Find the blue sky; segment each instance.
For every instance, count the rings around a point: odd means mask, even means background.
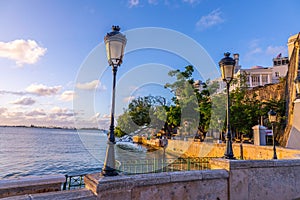
[[[130,38],[131,30],[147,27],[158,27],[172,30],[185,35],[201,45],[214,63],[218,63],[226,51],[240,54],[240,63],[244,69],[255,65],[272,66],[272,58],[281,53],[287,57],[287,49],[286,44],[289,37],[300,31],[299,14],[300,2],[296,0],[282,1],[260,1],[256,0],[248,1],[194,0],[132,0],[106,1],[86,0],[82,1],[60,0],[26,0],[22,1],[10,0],[0,0],[0,9],[0,124],[19,125],[27,125],[88,126],[96,126],[106,129],[109,121],[111,84],[111,69],[106,65],[104,70],[97,71],[96,67],[90,72],[92,79],[82,80],[78,79],[81,75],[84,64],[90,59],[92,52],[106,53],[96,48],[101,48],[105,34],[110,31],[112,25],[121,25],[121,31],[128,32]],[[137,51],[132,51],[125,55],[123,64],[118,73],[118,81],[122,85],[118,87],[117,114],[122,113],[122,109],[134,96],[147,94],[171,96],[170,91],[163,90],[161,84],[170,80],[165,73],[170,69],[182,68],[191,62],[168,52],[144,49]],[[162,82],[156,80],[143,83],[126,82],[126,78],[132,80],[142,80],[152,71],[146,72],[147,67],[160,73],[149,76],[158,77]],[[86,97],[80,106],[72,101],[81,95]],[[128,40],[128,44],[139,41]],[[103,55],[99,55],[99,59],[104,59]],[[148,63],[157,63],[150,67]],[[185,50],[192,52],[193,48]],[[156,38],[159,42],[163,38]],[[199,75],[195,78],[203,78]]]

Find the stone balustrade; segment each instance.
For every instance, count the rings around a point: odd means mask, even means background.
[[[234,200],[239,200],[243,199],[248,200],[256,200],[260,199],[267,200],[272,200],[276,199],[285,200],[296,199],[300,198],[300,160],[236,160],[214,159],[210,161],[211,169],[226,169],[229,173],[229,199]]]
[[[37,176],[25,177],[9,179],[0,180],[0,198],[2,198],[12,196],[30,194],[41,193],[45,192],[60,191],[62,185],[65,181],[65,176],[63,175],[47,175],[43,176]]]
[[[105,177],[98,174],[94,174],[85,176],[85,180],[86,188],[90,189],[97,197],[97,199],[131,200],[152,200],[181,199],[220,199],[224,200],[228,199],[228,172],[225,170],[202,170],[200,171],[192,171],[170,172],[151,174],[146,174],[126,176]]]

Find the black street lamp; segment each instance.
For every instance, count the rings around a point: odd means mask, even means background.
[[[115,101],[115,97],[116,75],[118,67],[122,64],[125,46],[127,41],[125,35],[124,35],[119,32],[121,27],[117,26],[112,26],[112,32],[108,33],[107,34],[104,39],[106,47],[106,50],[108,62],[111,67],[112,65],[113,78],[112,97],[111,118],[110,131],[108,137],[106,153],[104,164],[102,171],[102,175],[107,176],[114,176],[118,175],[115,168],[115,154],[114,147],[115,143],[114,128],[114,123]]]
[[[224,158],[229,159],[235,159],[234,157],[232,145],[232,135],[230,129],[230,98],[229,93],[230,83],[232,80],[234,75],[235,61],[235,60],[230,57],[230,53],[226,52],[228,53],[224,53],[224,57],[225,56],[219,63],[220,68],[222,73],[222,78],[225,83],[226,81],[227,89],[227,122],[226,145],[226,149],[224,154]]]
[[[268,113],[269,122],[272,124],[273,142],[273,159],[277,159],[276,149],[275,142],[274,126],[274,123],[277,122],[277,115],[275,111],[271,110]]]

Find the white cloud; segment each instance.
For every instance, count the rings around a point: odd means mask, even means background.
[[[110,119],[111,118],[111,114],[103,114],[102,117],[104,119]]]
[[[57,86],[49,87],[42,84],[33,84],[29,86],[26,89],[27,92],[31,94],[34,94],[40,96],[46,96],[55,95],[61,90],[62,86]]]
[[[215,9],[217,10],[213,10],[212,12],[205,16],[202,16],[198,22],[196,23],[196,27],[200,29],[198,30],[203,30],[224,22],[224,19],[221,17],[222,13],[220,9]]]
[[[148,0],[148,3],[151,5],[157,5],[158,4],[158,0]]]
[[[51,126],[70,127],[74,127],[74,115],[72,110],[67,108],[65,108],[55,107],[49,110],[45,110],[40,108],[34,109],[30,111],[21,110],[12,108],[6,108],[0,107],[0,124],[3,125],[30,125],[32,124],[40,126]],[[90,126],[86,126],[84,127],[88,127]]]
[[[250,41],[248,45],[250,49],[253,49],[259,47],[259,44],[261,40],[259,39],[254,39]]]
[[[46,116],[47,115],[45,111],[42,109],[38,108],[34,110],[27,113],[26,112],[26,116],[31,117],[37,117]]]
[[[78,83],[76,84],[76,88],[84,90],[96,90],[94,89],[106,90],[106,87],[101,85],[101,82],[98,80],[92,80],[94,81],[83,83]]]
[[[74,91],[68,90],[69,91],[65,91],[61,94],[60,99],[60,100],[65,101],[72,101],[75,97],[76,96]]]
[[[252,49],[249,53],[248,51],[248,55],[252,55],[261,53],[264,51],[260,48],[258,47],[254,49]]]
[[[271,45],[267,47],[266,52],[267,55],[271,55],[275,57],[276,56],[281,53],[283,54],[287,54],[287,48],[284,46],[273,46]]]
[[[129,6],[130,8],[138,6],[140,2],[138,1],[140,0],[129,0]]]
[[[49,113],[50,118],[58,119],[56,118],[62,119],[66,119],[70,117],[72,117],[73,119],[74,115],[73,111],[67,108],[66,108],[55,107],[51,109]]]
[[[183,0],[183,2],[191,4],[195,4],[200,2],[200,0]]]
[[[7,112],[8,109],[3,107],[0,107],[0,115],[2,115],[6,112]]]
[[[24,97],[22,98],[17,100],[11,103],[13,104],[22,105],[26,106],[33,105],[36,101],[33,99],[29,97]]]
[[[7,58],[16,61],[17,66],[21,66],[24,64],[33,64],[37,62],[45,53],[47,49],[39,46],[36,41],[32,40],[27,40],[20,39],[9,42],[5,43],[6,42],[0,42],[0,57]]]
[[[258,64],[263,66],[264,65],[268,65],[267,63],[271,62],[272,58],[276,57],[277,56],[281,53],[281,54],[286,55],[287,53],[287,48],[284,46],[274,46],[272,45],[266,46],[262,44],[266,42],[265,41],[261,39],[252,39],[248,44],[248,51],[245,55],[245,60],[249,62],[250,61],[256,65]],[[269,57],[272,56],[271,58]]]
[[[123,98],[123,102],[127,103],[128,101],[128,103],[132,101],[134,98],[135,100],[135,96],[130,96]]]
[[[5,95],[9,94],[14,95],[22,95],[20,96],[27,94],[24,92],[17,92],[13,91],[1,90],[0,93],[0,95]]]
[[[90,122],[91,121],[97,122],[100,118],[100,113],[95,113],[95,115],[90,118]]]

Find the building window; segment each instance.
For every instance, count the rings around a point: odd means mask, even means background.
[[[262,75],[262,82],[264,83],[268,83],[268,75]]]
[[[279,77],[279,72],[275,72],[275,77]]]
[[[258,84],[260,81],[260,77],[258,76],[253,76],[251,77],[253,85],[258,85]]]

